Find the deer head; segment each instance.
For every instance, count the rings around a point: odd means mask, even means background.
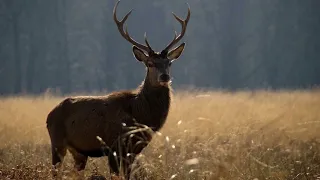
[[[182,31],[178,36],[176,32],[175,33],[174,39],[169,43],[165,49],[160,52],[155,52],[151,47],[147,39],[146,32],[144,35],[145,45],[138,42],[131,38],[126,27],[124,30],[124,24],[129,16],[131,14],[132,10],[127,13],[121,21],[118,20],[116,14],[117,7],[120,1],[119,0],[116,4],[113,11],[113,17],[116,24],[121,35],[129,42],[133,45],[133,53],[135,57],[138,61],[143,62],[147,69],[147,79],[151,85],[156,86],[166,86],[170,83],[170,79],[171,79],[169,70],[171,65],[173,61],[179,58],[183,51],[185,46],[185,42],[173,49],[172,48],[182,39],[185,34],[188,22],[190,18],[190,8],[188,4],[188,12],[187,19],[183,20],[173,13],[173,15],[177,21],[182,25]]]

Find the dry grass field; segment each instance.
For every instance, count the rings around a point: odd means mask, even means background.
[[[160,133],[156,134],[153,140],[138,158],[133,173],[137,179],[159,180],[166,179],[186,180],[190,179],[251,180],[275,179],[309,180],[320,179],[320,90],[312,90],[308,91],[285,91],[273,92],[265,91],[229,93],[225,92],[175,92],[171,111],[166,124]],[[47,114],[63,98],[47,95],[36,97],[8,97],[0,98],[0,179],[51,179],[51,156],[49,140],[45,124]],[[87,178],[95,174],[101,174],[109,180],[110,176],[107,166],[107,158],[90,158],[86,169],[84,173]],[[72,170],[73,164],[70,154],[68,154],[63,165],[63,178],[72,180],[75,176]]]

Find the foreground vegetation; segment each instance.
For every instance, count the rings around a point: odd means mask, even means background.
[[[156,134],[152,142],[139,157],[133,172],[136,179],[209,179],[258,179],[320,179],[320,90],[315,90],[311,91],[271,92],[266,91],[229,93],[225,92],[175,92],[171,111],[167,122],[161,132]],[[37,97],[8,97],[0,99],[0,179],[51,179],[51,156],[49,140],[45,125],[46,115],[62,98],[48,95]],[[97,173],[109,179],[110,175],[107,166],[107,158],[90,158],[86,169],[84,173],[86,177],[91,177]],[[62,173],[66,179],[72,179],[74,175],[72,157],[68,154],[65,161]]]

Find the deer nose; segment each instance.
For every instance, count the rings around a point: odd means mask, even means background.
[[[170,80],[170,76],[167,74],[161,74],[159,78],[161,80],[159,81],[168,82]]]

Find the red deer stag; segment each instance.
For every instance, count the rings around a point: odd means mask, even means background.
[[[133,45],[133,53],[136,59],[144,64],[147,68],[145,79],[138,89],[134,91],[129,91],[115,92],[105,96],[89,97],[71,97],[64,100],[49,113],[47,119],[47,128],[50,136],[52,153],[52,164],[57,168],[62,162],[67,150],[71,153],[75,161],[75,167],[79,172],[85,168],[88,157],[95,157],[108,156],[110,172],[118,176],[122,170],[126,179],[129,179],[131,166],[136,156],[147,146],[151,139],[154,131],[158,131],[164,125],[169,111],[171,95],[170,78],[169,70],[172,62],[180,56],[184,49],[185,43],[183,43],[176,48],[172,49],[174,45],[180,41],[185,34],[188,22],[190,18],[190,7],[188,7],[188,13],[187,17],[184,21],[174,14],[175,19],[181,24],[182,30],[180,34],[175,36],[171,43],[169,43],[165,49],[159,53],[152,50],[145,35],[145,45],[139,43],[132,39],[127,31],[123,26],[131,12],[127,13],[121,21],[118,20],[116,14],[117,7],[120,1],[118,1],[115,6],[113,12],[113,17],[120,33],[125,39]]]

